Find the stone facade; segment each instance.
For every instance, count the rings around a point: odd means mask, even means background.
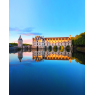
[[[43,48],[47,47],[48,48],[50,46],[52,46],[53,49],[55,45],[56,46],[59,48],[61,46],[63,46],[65,49],[67,45],[68,46],[69,44],[70,48],[72,43],[71,38],[71,34],[70,37],[53,37],[45,38],[41,36],[37,36],[34,38],[32,38],[32,42],[33,40],[32,44],[32,48]]]
[[[18,47],[21,48],[23,47],[23,41],[21,37],[21,34],[18,40]]]

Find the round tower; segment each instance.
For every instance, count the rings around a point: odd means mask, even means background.
[[[18,40],[18,47],[22,48],[23,46],[23,41],[21,37],[21,34]]]

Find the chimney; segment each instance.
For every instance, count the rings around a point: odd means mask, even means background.
[[[71,39],[71,35],[69,35],[70,40]]]

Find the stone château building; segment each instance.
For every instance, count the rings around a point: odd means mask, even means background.
[[[47,47],[48,48],[50,46],[52,46],[53,49],[55,45],[56,46],[59,48],[60,46],[64,46],[62,47],[67,48],[65,47],[69,45],[71,47],[72,42],[71,39],[71,34],[70,37],[54,37],[44,38],[44,35],[43,37],[41,36],[37,36],[34,38],[32,38],[32,48],[43,48]]]

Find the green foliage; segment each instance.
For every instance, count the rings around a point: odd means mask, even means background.
[[[77,48],[78,52],[80,48],[78,46]]]
[[[18,46],[18,43],[8,43],[12,46]],[[30,44],[29,44],[23,43],[23,46],[32,45]]]
[[[72,58],[76,60],[74,61],[81,63],[81,64],[85,64],[85,53],[75,52],[73,53],[72,54]]]
[[[54,49],[57,49],[57,46],[54,46]]]
[[[52,49],[52,46],[49,46],[50,49]]]
[[[49,46],[49,52],[53,51],[52,50],[52,46]]]
[[[66,46],[66,51],[69,52],[70,52],[70,46],[68,46],[70,45]]]
[[[70,49],[70,48],[69,44],[67,47],[66,45],[66,49]]]
[[[85,52],[85,47],[77,47],[77,51],[81,52]]]
[[[66,49],[67,52],[70,52],[70,49]]]
[[[16,43],[8,43],[12,46],[11,47],[19,45]]]
[[[79,35],[74,36],[76,37],[71,37],[72,43],[72,45],[79,46],[85,46],[85,33],[86,32],[82,33]]]
[[[57,52],[58,49],[57,46],[54,46],[54,52]]]
[[[57,52],[58,49],[56,48],[54,48],[54,52]]]

